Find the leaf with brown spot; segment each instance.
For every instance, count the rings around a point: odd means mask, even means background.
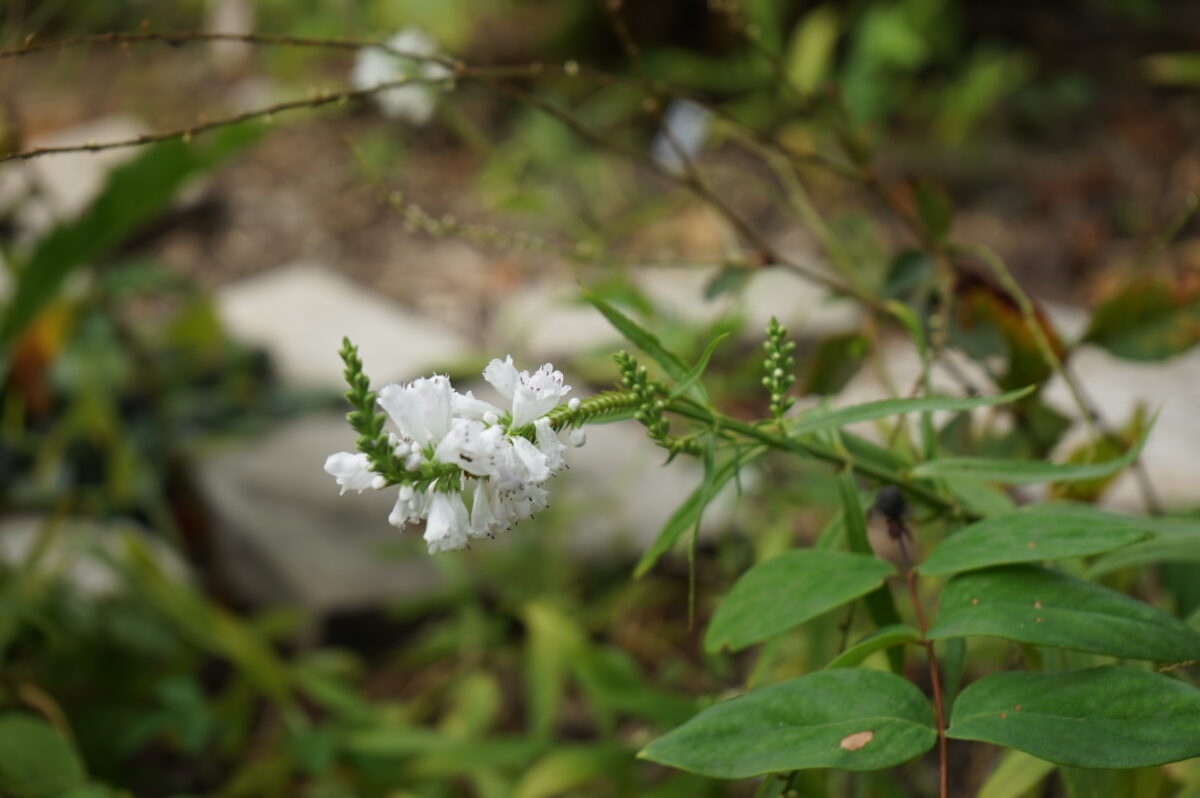
[[[874,735],[872,731],[868,730],[849,735],[842,739],[839,745],[843,750],[850,751],[856,751],[861,749],[873,739]]]

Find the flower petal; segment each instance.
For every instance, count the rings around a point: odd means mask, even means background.
[[[370,470],[367,455],[362,453],[338,452],[328,456],[324,465],[324,470],[335,478],[343,494],[348,490],[355,490],[361,494],[365,490],[374,486],[376,474]]]
[[[494,358],[483,371],[483,376],[496,390],[502,396],[510,402],[514,400],[514,393],[520,376],[513,363],[511,354],[503,361]]]
[[[544,415],[558,405],[561,399],[571,390],[571,386],[563,384],[563,376],[561,371],[554,370],[550,363],[546,363],[530,376],[527,372],[521,372],[513,395],[512,427],[521,427]]]
[[[444,492],[431,487],[428,502],[429,510],[424,535],[430,554],[464,548],[467,544],[470,525],[469,515],[459,492]]]

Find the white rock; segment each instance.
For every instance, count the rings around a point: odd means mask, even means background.
[[[641,426],[631,421],[588,428],[587,445],[566,453],[570,469],[555,478],[549,487],[552,505],[561,504],[571,513],[569,549],[583,556],[638,556],[650,546],[668,519],[702,481],[703,469],[694,458],[681,456],[665,467],[666,452],[649,440]],[[734,485],[730,483],[707,508],[702,519],[701,536],[706,539],[729,525],[737,498]],[[520,534],[521,527],[515,527],[511,534]]]
[[[770,318],[775,315],[794,337],[822,336],[853,329],[862,315],[860,310],[848,301],[832,302],[826,290],[791,272],[776,268],[764,269],[750,277],[740,297],[728,293],[712,300],[705,298],[705,289],[718,273],[716,268],[671,267],[644,269],[635,276],[635,284],[663,314],[699,326],[708,325],[737,310],[747,319],[743,334],[752,339],[760,338]],[[578,285],[566,281],[538,283],[511,294],[497,314],[494,336],[501,344],[542,359],[559,359],[622,346],[622,338],[605,319],[582,299]]]
[[[1157,492],[1167,508],[1191,508],[1200,502],[1200,463],[1194,453],[1200,450],[1200,426],[1195,421],[1196,408],[1200,406],[1200,348],[1166,361],[1146,363],[1119,359],[1096,347],[1086,346],[1075,351],[1069,367],[1111,427],[1123,427],[1140,401],[1151,411],[1159,410],[1157,421],[1140,458]],[[881,358],[900,393],[908,392],[920,372],[920,362],[913,346],[905,339],[888,340]],[[832,404],[839,407],[890,397],[874,365],[868,362]],[[1145,508],[1135,475],[1128,471],[1120,476],[1103,496],[1103,505],[1129,512],[1143,512]],[[1055,376],[1044,389],[1043,398],[1058,411],[1075,419],[1082,418],[1064,381]],[[1077,422],[1055,449],[1054,458],[1059,461],[1086,440],[1086,426]],[[1083,331],[1077,311],[1057,306],[1050,310],[1061,330],[1075,337]],[[938,367],[931,372],[934,389],[947,395],[962,395],[962,387]],[[955,362],[977,387],[990,384],[977,365],[955,353]],[[874,436],[873,425],[867,422],[850,427],[857,433]],[[935,421],[940,424],[946,414],[936,414]],[[975,413],[982,415],[992,411],[980,410]]]
[[[264,346],[273,357],[284,379],[300,385],[343,390],[342,365],[338,352],[344,335],[357,344],[368,374],[379,384],[415,378],[462,358],[471,350],[466,340],[447,327],[416,314],[360,286],[337,273],[316,264],[298,263],[223,286],[216,294],[218,310],[231,333],[240,339]]]
[[[200,481],[214,515],[219,567],[230,579],[239,596],[260,604],[295,604],[320,613],[360,608],[398,597],[425,594],[438,578],[416,530],[400,531],[386,523],[398,489],[340,495],[336,483],[322,470],[326,455],[339,450],[354,450],[353,435],[342,414],[323,414],[292,421],[261,439],[235,446],[201,463]],[[410,554],[406,559],[383,556],[382,548]],[[404,535],[416,541],[405,546]]]
[[[120,593],[122,589],[122,577],[113,568],[112,562],[121,563],[125,558],[124,536],[136,536],[154,556],[156,562],[170,578],[185,581],[191,578],[186,565],[168,545],[150,536],[145,529],[130,521],[103,523],[89,519],[72,517],[56,520],[40,515],[24,514],[0,518],[0,562],[11,568],[23,567],[49,524],[57,524],[57,528],[49,530],[50,544],[38,563],[38,573],[46,578],[59,578],[84,599],[101,599]]]

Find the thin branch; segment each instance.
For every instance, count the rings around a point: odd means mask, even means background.
[[[344,103],[397,87],[416,84],[443,84],[452,79],[445,78],[435,79],[414,77],[385,83],[368,89],[345,90],[334,92],[323,92],[312,98],[288,101],[227,116],[200,121],[195,124],[125,139],[101,142],[90,141],[79,144],[48,147],[36,147],[0,155],[0,163],[49,155],[80,152],[95,152],[146,145],[174,139],[190,140],[193,136],[254,119],[269,118],[278,113],[302,109],[312,109],[333,104]]]

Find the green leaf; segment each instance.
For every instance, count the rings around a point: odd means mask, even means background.
[[[599,744],[559,746],[542,757],[525,771],[513,789],[512,798],[550,798],[568,793],[591,782],[610,776],[617,770],[631,762],[630,751],[622,746]]]
[[[681,377],[668,396],[668,400],[678,398],[692,388],[702,377],[715,350],[731,333],[726,332],[714,337],[710,342],[696,364]]]
[[[585,289],[583,293],[584,297],[603,314],[613,327],[632,343],[655,360],[672,379],[679,380],[683,379],[689,370],[679,357],[665,348],[655,335],[646,330],[615,307],[597,295]]]
[[[1118,357],[1140,361],[1161,361],[1188,350],[1200,340],[1200,293],[1186,281],[1159,276],[1146,276],[1123,284],[1094,310],[1084,341],[1099,345]]]
[[[1058,764],[1091,768],[1130,768],[1151,766],[1200,756],[1200,690],[1166,676],[1126,667],[1109,666],[1064,673],[1005,672],[988,676],[967,687],[954,704],[946,736],[957,739],[974,740],[1010,747]]]
[[[949,199],[942,189],[933,184],[926,181],[918,181],[914,187],[914,196],[917,208],[917,213],[922,223],[933,238],[938,241],[945,241],[949,234],[953,219],[954,209]]]
[[[706,506],[720,491],[723,486],[743,467],[764,454],[767,450],[763,447],[755,447],[713,469],[706,470],[703,481],[684,501],[666,522],[654,541],[635,566],[634,573],[635,578],[643,576],[651,569],[660,557],[672,548],[683,534],[697,524]]]
[[[1200,658],[1200,636],[1183,622],[1151,606],[1116,591],[1036,566],[1012,565],[958,574],[947,583],[942,595],[938,621],[928,634],[930,640],[976,635],[993,636],[1031,644],[1053,646],[1125,658],[1178,662]]]
[[[913,475],[919,477],[965,476],[975,479],[1010,484],[1029,484],[1046,482],[1091,479],[1120,471],[1134,462],[1141,452],[1149,433],[1149,428],[1136,445],[1118,458],[1099,463],[1081,464],[1060,464],[1038,461],[973,457],[948,457],[921,463],[912,470]]]
[[[727,292],[740,292],[749,281],[755,270],[744,266],[726,265],[705,285],[704,294],[706,299],[711,300]]]
[[[963,410],[1008,403],[1027,395],[1033,388],[1029,387],[999,395],[963,398],[939,397],[879,400],[841,409],[812,412],[787,425],[789,433],[796,436],[833,428],[839,428],[845,425],[913,412],[928,412],[948,410]]]
[[[921,638],[918,631],[904,624],[896,624],[883,627],[864,637],[837,656],[825,668],[834,669],[857,666],[867,657],[880,650],[893,648],[919,642]]]
[[[85,781],[84,767],[76,751],[47,723],[32,716],[15,712],[0,714],[0,794],[9,798],[58,798],[70,791],[81,788]]]
[[[1054,764],[1017,750],[1008,750],[977,793],[976,798],[1022,798],[1055,770]]]
[[[945,476],[940,479],[945,488],[967,512],[980,516],[991,516],[1016,510],[1016,506],[1006,492],[988,483],[967,477],[955,476]]]
[[[870,353],[870,341],[860,333],[852,332],[831,336],[820,340],[808,357],[800,383],[800,391],[804,396],[813,394],[825,396],[838,394],[861,368]]]
[[[821,5],[808,12],[804,18],[798,22],[790,38],[784,60],[784,67],[788,78],[793,86],[802,93],[810,93],[818,88],[831,69],[834,50],[839,36],[839,23],[837,10],[827,5]]]
[[[107,253],[164,210],[189,177],[212,168],[224,158],[252,142],[263,128],[257,125],[239,125],[225,128],[200,142],[186,144],[180,141],[169,141],[148,146],[133,160],[114,169],[97,198],[78,218],[59,225],[39,242],[19,272],[14,293],[0,324],[0,351],[4,350],[53,297],[64,280],[74,269]]]
[[[1054,560],[1102,553],[1146,539],[1150,534],[1136,519],[1088,510],[1080,511],[1070,506],[1041,505],[989,517],[955,533],[935,547],[918,569],[923,575],[939,575],[1003,564]]]
[[[1153,538],[1126,547],[1099,558],[1088,571],[1088,576],[1094,578],[1124,568],[1140,567],[1151,564],[1166,562],[1200,562],[1200,523],[1193,519],[1160,517],[1140,519],[1142,524],[1154,534]]]
[[[866,594],[879,587],[893,570],[892,566],[870,555],[811,549],[784,552],[751,568],[735,584],[718,608],[709,625],[705,639],[706,650],[714,652],[724,647],[737,650],[799,625],[817,616]]]
[[[873,555],[867,531],[866,520],[852,471],[847,469],[842,472],[839,482],[839,489],[842,501],[842,514],[846,531],[846,538],[851,551],[859,554]],[[879,629],[899,624],[901,620],[890,589],[885,584],[867,594],[864,600],[873,621]],[[888,656],[892,671],[900,675],[903,671],[904,653],[902,649],[888,649]]]
[[[887,768],[915,758],[929,750],[937,739],[930,703],[911,682],[889,673],[859,668],[815,672],[718,703],[652,743],[637,755],[642,758],[713,778],[736,779],[797,769],[826,767],[857,771]]]

